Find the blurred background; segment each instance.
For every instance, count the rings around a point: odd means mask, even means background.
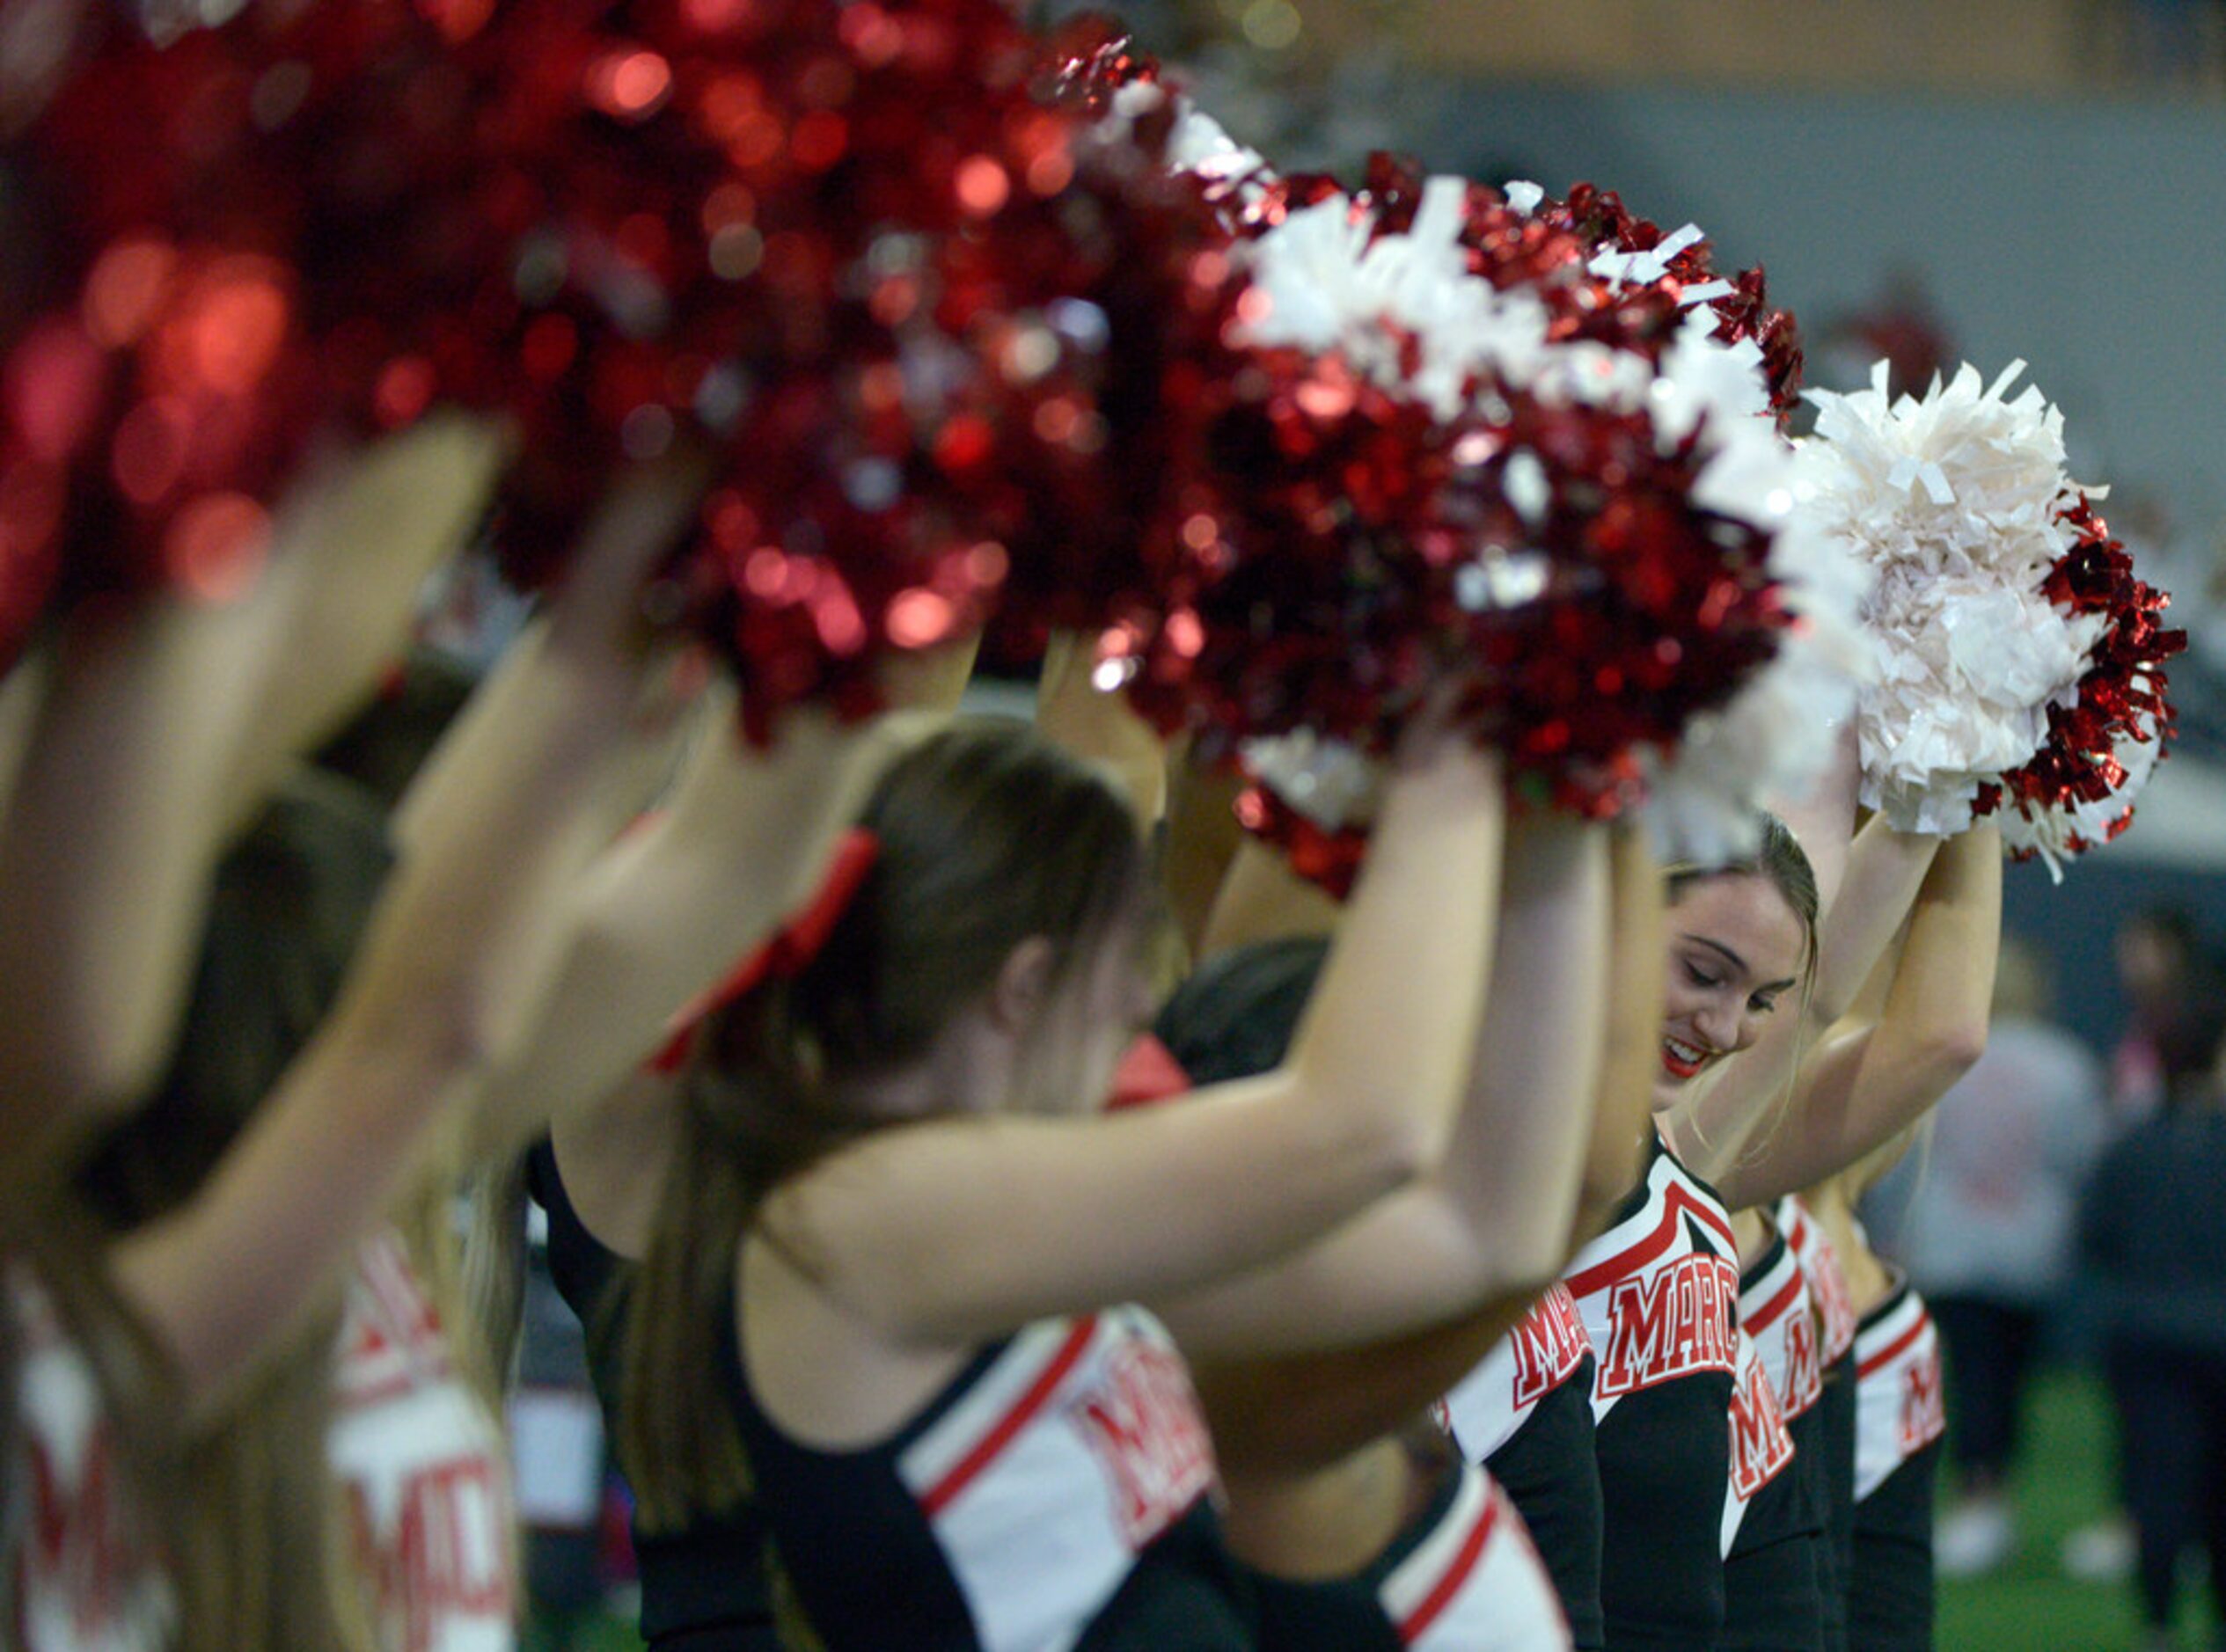
[[[2011,870],[2007,924],[2017,944],[1989,1062],[1942,1107],[1937,1133],[1881,1191],[1873,1225],[1935,1300],[1949,1350],[1952,1458],[1940,1506],[1943,1648],[2105,1648],[2221,1644],[2198,1541],[2179,1561],[2177,1641],[2145,1641],[2120,1479],[2120,1423],[2078,1227],[2127,1215],[2091,1210],[2096,1165],[2174,1107],[2211,1107],[2226,990],[2226,0],[1118,0],[1038,7],[1047,22],[1084,9],[1112,12],[1180,73],[1211,114],[1280,166],[1356,172],[1368,150],[1386,147],[1489,182],[1530,178],[1556,195],[1591,180],[1666,229],[1696,222],[1717,245],[1718,267],[1766,265],[1771,297],[1802,320],[1812,386],[1856,389],[1882,357],[1905,390],[1968,359],[1990,377],[2017,359],[2065,414],[2076,478],[2111,486],[2101,509],[2192,638],[2171,672],[2180,735],[2125,838],[2070,866],[2059,888],[2038,865]],[[537,1297],[519,1423],[543,1646],[626,1647],[623,1506],[606,1480],[562,1307]],[[2191,1227],[2189,1267],[2215,1287],[2185,1334],[2226,1358],[2226,1244]],[[465,653],[506,611],[490,593],[465,591],[448,641]],[[2226,1439],[2186,1443],[2226,1495]],[[2120,1177],[2108,1198],[2142,1206],[2151,1195]]]

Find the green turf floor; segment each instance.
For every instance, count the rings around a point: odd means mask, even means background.
[[[2018,1553],[2002,1571],[1981,1580],[1942,1584],[1937,1652],[2132,1652],[2139,1646],[2138,1619],[2130,1583],[2081,1583],[2063,1575],[2057,1558],[2065,1535],[2108,1512],[2113,1470],[2109,1419],[2099,1386],[2083,1374],[2053,1373],[2037,1383],[2025,1415],[2026,1434],[2015,1484],[2020,1524]],[[562,1649],[546,1634],[528,1640],[532,1652],[638,1652],[639,1643],[622,1625],[607,1621],[584,1625]],[[2192,1576],[2184,1592],[2179,1645],[2192,1652],[2208,1652],[2219,1644],[2208,1606]]]
[[[2003,1569],[1983,1579],[1944,1583],[1939,1594],[1939,1652],[2118,1652],[2140,1646],[2139,1619],[2132,1583],[2084,1584],[2064,1576],[2058,1560],[2063,1537],[2109,1511],[2115,1461],[2105,1400],[2099,1385],[2083,1373],[2057,1372],[2041,1378],[2029,1399],[2014,1489],[2019,1518],[2018,1552]],[[2199,1576],[2190,1575],[2183,1584],[2178,1645],[2208,1652],[2219,1642]]]

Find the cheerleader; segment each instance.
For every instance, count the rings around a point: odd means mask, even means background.
[[[1774,1029],[1754,1068],[1724,1070],[1713,1085],[1683,1096],[1670,1120],[1740,1202],[1775,1202],[1792,1178],[1858,1157],[1922,1115],[1973,1060],[1983,1038],[1999,915],[1999,837],[1983,828],[1940,847],[1935,840],[1893,832],[1873,820],[1846,852],[1833,913],[1823,932],[1815,983],[1802,1009]],[[1777,1511],[1756,1533],[1799,1534],[1801,1544],[1755,1542],[1726,1575],[1731,1588],[1754,1605],[1735,1610],[1735,1636],[1822,1645],[1833,1611],[1822,1599],[1822,1579],[1840,1577],[1822,1540],[1835,1518],[1831,1502],[1819,1498],[1813,1470],[1765,1489],[1759,1507]],[[1741,1251],[1752,1277],[1770,1233],[1759,1212],[1740,1211]],[[1869,1001],[1861,1013],[1848,1013],[1849,982],[1865,983]],[[1754,1093],[1757,1078],[1784,1084],[1790,1100]],[[1907,937],[1895,950],[1890,942],[1906,911]]]
[[[1153,1315],[1119,1303],[1143,1292],[1164,1301],[1285,1253],[1428,1169],[1445,1151],[1472,1052],[1498,859],[1497,766],[1446,735],[1411,740],[1323,990],[1285,1068],[1141,1116],[1091,1115],[1141,1007],[1143,857],[1131,819],[1111,791],[1021,730],[989,726],[934,735],[892,764],[861,815],[873,843],[850,898],[773,952],[773,973],[711,1014],[665,1138],[686,1175],[639,1182],[582,1148],[598,1121],[559,1123],[553,1157],[579,1214],[615,1254],[643,1257],[627,1293],[619,1443],[648,1527],[679,1531],[740,1506],[744,1467],[769,1529],[773,1600],[828,1645],[1022,1644],[1088,1630],[1106,1645],[1246,1644],[1251,1631],[1206,1499],[1213,1458],[1182,1363]],[[1301,1304],[1265,1302],[1251,1323],[1198,1320],[1204,1351],[1306,1344],[1324,1327]],[[688,1645],[744,1644],[708,1632]]]
[[[474,1086],[530,1004],[528,959],[554,936],[566,888],[606,830],[612,771],[633,763],[643,669],[619,615],[690,494],[655,485],[615,500],[538,650],[548,693],[514,705],[498,761],[477,762],[423,821],[333,1012],[209,1176],[177,1207],[105,1246],[13,1205],[12,1305],[38,1356],[18,1371],[16,1451],[49,1510],[8,1557],[26,1641],[37,1649],[221,1644],[227,1634],[157,1557],[192,1561],[166,1472],[177,1451],[231,1400],[272,1341],[335,1276],[395,1192],[442,1109]],[[336,540],[302,546],[307,563],[220,618],[150,604],[75,625],[34,727],[0,855],[18,875],[46,874],[32,908],[45,921],[105,906],[113,893],[86,887],[130,838],[154,831],[162,800],[205,805],[167,821],[187,843],[219,843],[242,794],[208,798],[206,775],[180,775],[156,738],[177,707],[152,693],[159,682],[187,708],[209,710],[208,673],[258,683],[252,639],[289,618],[340,623],[297,584],[326,555],[362,555]],[[82,1039],[106,991],[134,982],[163,1000],[184,989],[169,941],[194,929],[202,892],[177,866],[193,856],[161,847],[163,905],[97,935],[67,926],[84,953],[56,975],[71,1015],[55,1028],[15,1027],[10,1055],[49,1087],[31,1093],[78,1117],[113,1095],[92,1079],[134,1071],[137,1028],[175,1013],[133,1004],[120,1045]],[[253,797],[275,776],[287,748],[369,683],[376,654],[350,646],[294,666],[301,699],[235,737],[219,765]],[[53,836],[64,778],[122,808],[122,819],[76,836]],[[386,614],[358,580],[353,620],[373,640],[407,613],[409,588],[398,583]],[[384,454],[340,475],[394,487],[417,471],[382,472]],[[424,1316],[390,1293],[399,1321]],[[506,1545],[499,1517],[481,1531]]]
[[[1737,1243],[1723,1201],[1655,1133],[1643,1179],[1563,1276],[1595,1353],[1592,1400],[1604,1512],[1600,1597],[1610,1648],[1714,1646],[1724,1624],[1723,1529],[1732,1482],[1731,1410],[1739,1360]],[[1816,918],[1814,879],[1791,834],[1772,821],[1754,861],[1672,875],[1667,915],[1667,973],[1659,1038],[1655,1107],[1707,1064],[1747,1049],[1785,995],[1798,992],[1809,969]]]
[[[1858,1319],[1837,1253],[1820,1218],[1799,1195],[1790,1195],[1781,1201],[1774,1218],[1803,1275],[1816,1320],[1821,1378],[1820,1398],[1810,1414],[1813,1438],[1797,1438],[1796,1469],[1809,1478],[1812,1494],[1824,1511],[1827,1542],[1819,1557],[1823,1635],[1826,1652],[1847,1652],[1847,1581],[1852,1572],[1854,1532],[1854,1444],[1856,1429],[1856,1363],[1853,1353]]]
[[[1415,1427],[1422,1406],[1517,1318],[1563,1255],[1588,1110],[1563,1101],[1571,1085],[1644,1089],[1630,1061],[1609,1078],[1582,1053],[1600,1039],[1581,1006],[1599,993],[1575,937],[1606,933],[1607,866],[1583,829],[1534,822],[1511,834],[1501,935],[1472,1100],[1460,1135],[1480,1169],[1440,1180],[1452,1202],[1434,1223],[1373,1212],[1368,1229],[1395,1239],[1405,1268],[1390,1298],[1421,1327],[1476,1294],[1468,1317],[1323,1357],[1203,1367],[1198,1378],[1227,1480],[1232,1546],[1256,1572],[1265,1647],[1543,1647],[1568,1643],[1559,1593],[1503,1493],[1483,1472],[1462,1462],[1440,1430]],[[1321,942],[1295,939],[1246,947],[1212,960],[1173,998],[1161,1020],[1161,1036],[1196,1078],[1212,1079],[1271,1065],[1288,1040],[1322,954]],[[1360,1269],[1330,1270],[1340,1241],[1256,1281],[1256,1288],[1306,1292],[1326,1312],[1371,1289]],[[1651,866],[1627,843],[1616,928],[1648,919]],[[1256,874],[1234,885],[1255,921],[1276,906]],[[1546,1111],[1509,1104],[1526,1090],[1554,1104]]]
[[[1875,1255],[1854,1212],[1855,1201],[1900,1159],[1910,1139],[1905,1136],[1810,1195],[1817,1217],[1843,1263],[1858,1323],[1852,1354],[1856,1374],[1856,1413],[1851,1451],[1851,1557],[1846,1580],[1849,1644],[1892,1651],[1931,1647],[1934,1605],[1932,1532],[1935,1485],[1945,1421],[1937,1334],[1924,1303],[1899,1270]]]

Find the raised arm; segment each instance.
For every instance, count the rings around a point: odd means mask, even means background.
[[[400,646],[423,576],[461,542],[491,482],[498,450],[484,427],[443,420],[304,479],[277,514],[270,562],[254,588],[238,602],[216,606],[165,592],[125,610],[87,608],[65,625],[0,837],[0,888],[6,889],[10,919],[0,930],[0,1073],[11,1154],[24,1152],[31,1129],[91,1107],[128,1102],[145,1090],[165,1058],[187,988],[209,877],[231,834],[246,821],[289,759],[370,691],[377,669]]]
[[[1145,833],[1152,832],[1167,811],[1168,784],[1167,752],[1161,738],[1129,705],[1122,692],[1100,688],[1092,676],[1095,655],[1089,638],[1061,630],[1051,635],[1041,668],[1036,720],[1039,731],[1054,744],[1109,770]]]
[[[1818,943],[1814,980],[1805,1008],[1811,1029],[1830,1027],[1849,1014],[1873,969],[1906,923],[1944,839],[1895,830],[1876,815],[1863,826],[1847,852],[1845,874],[1837,898],[1826,906]]]
[[[1851,707],[1838,729],[1833,754],[1805,795],[1772,798],[1768,804],[1793,833],[1809,859],[1819,893],[1820,910],[1830,910],[1838,896],[1857,821],[1862,774],[1857,720]]]
[[[1521,818],[1509,828],[1497,946],[1459,1128],[1444,1166],[1417,1187],[1382,1201],[1329,1239],[1289,1260],[1162,1308],[1170,1327],[1195,1360],[1375,1343],[1493,1308],[1519,1310],[1560,1272],[1578,1201],[1601,1068],[1607,968],[1608,830],[1556,816]],[[1441,1385],[1422,1392],[1403,1411],[1432,1399]]]
[[[1634,1187],[1647,1160],[1654,1078],[1660,1066],[1666,950],[1663,881],[1643,830],[1619,829],[1613,847],[1607,1012],[1600,1077],[1577,1211],[1567,1239],[1570,1255],[1595,1236]]]
[[[1397,765],[1366,868],[1286,1065],[1264,1078],[1208,1088],[1183,1104],[1103,1117],[946,1121],[883,1131],[778,1189],[765,1206],[759,1232],[798,1270],[892,1341],[963,1346],[1042,1316],[1134,1298],[1163,1299],[1285,1254],[1434,1168],[1445,1157],[1465,1092],[1497,901],[1503,784],[1497,762],[1446,730],[1416,730]]]
[[[1856,1020],[1828,1034],[1804,1064],[1784,1122],[1721,1173],[1718,1188],[1733,1210],[1767,1202],[1851,1165],[1921,1118],[1976,1061],[1984,1049],[2000,932],[2003,872],[1999,829],[1984,823],[1946,843],[1926,873],[1911,912],[1899,961],[1875,1024]]]
[[[819,708],[799,708],[783,718],[775,744],[761,751],[743,743],[733,727],[729,700],[713,705],[694,751],[659,813],[610,845],[580,881],[564,915],[562,952],[534,1034],[494,1077],[473,1116],[477,1151],[499,1154],[561,1118],[568,1179],[578,1164],[582,1195],[594,1202],[598,1141],[618,1147],[638,1129],[637,1109],[602,1104],[627,1093],[626,1079],[667,1041],[672,1018],[745,957],[812,891],[834,844],[890,756],[955,704],[975,646],[969,640],[926,659],[900,662],[888,679],[897,713],[847,725]],[[612,1166],[639,1156],[613,1151]]]
[[[1300,877],[1281,853],[1263,840],[1248,837],[1237,849],[1214,903],[1199,945],[1201,960],[1236,948],[1285,938],[1331,934],[1338,923],[1338,907],[1327,893]]]
[[[546,920],[607,818],[611,768],[626,764],[641,666],[607,602],[609,582],[639,578],[694,497],[650,482],[616,496],[582,550],[581,572],[558,600],[547,638],[567,669],[549,674],[544,696],[474,775],[468,800],[422,831],[393,875],[333,1013],[203,1188],[176,1214],[122,1240],[110,1258],[119,1285],[172,1357],[190,1399],[208,1402],[248,1367],[395,1194],[442,1110],[469,1093],[524,1027],[546,964]]]

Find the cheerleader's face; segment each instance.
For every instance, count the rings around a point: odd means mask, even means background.
[[[1769,878],[1758,874],[1733,874],[1696,880],[1666,913],[1668,949],[1662,1045],[1654,1096],[1657,1110],[1674,1105],[1702,1074],[1753,1043],[1797,986],[1807,942],[1800,919]]]

